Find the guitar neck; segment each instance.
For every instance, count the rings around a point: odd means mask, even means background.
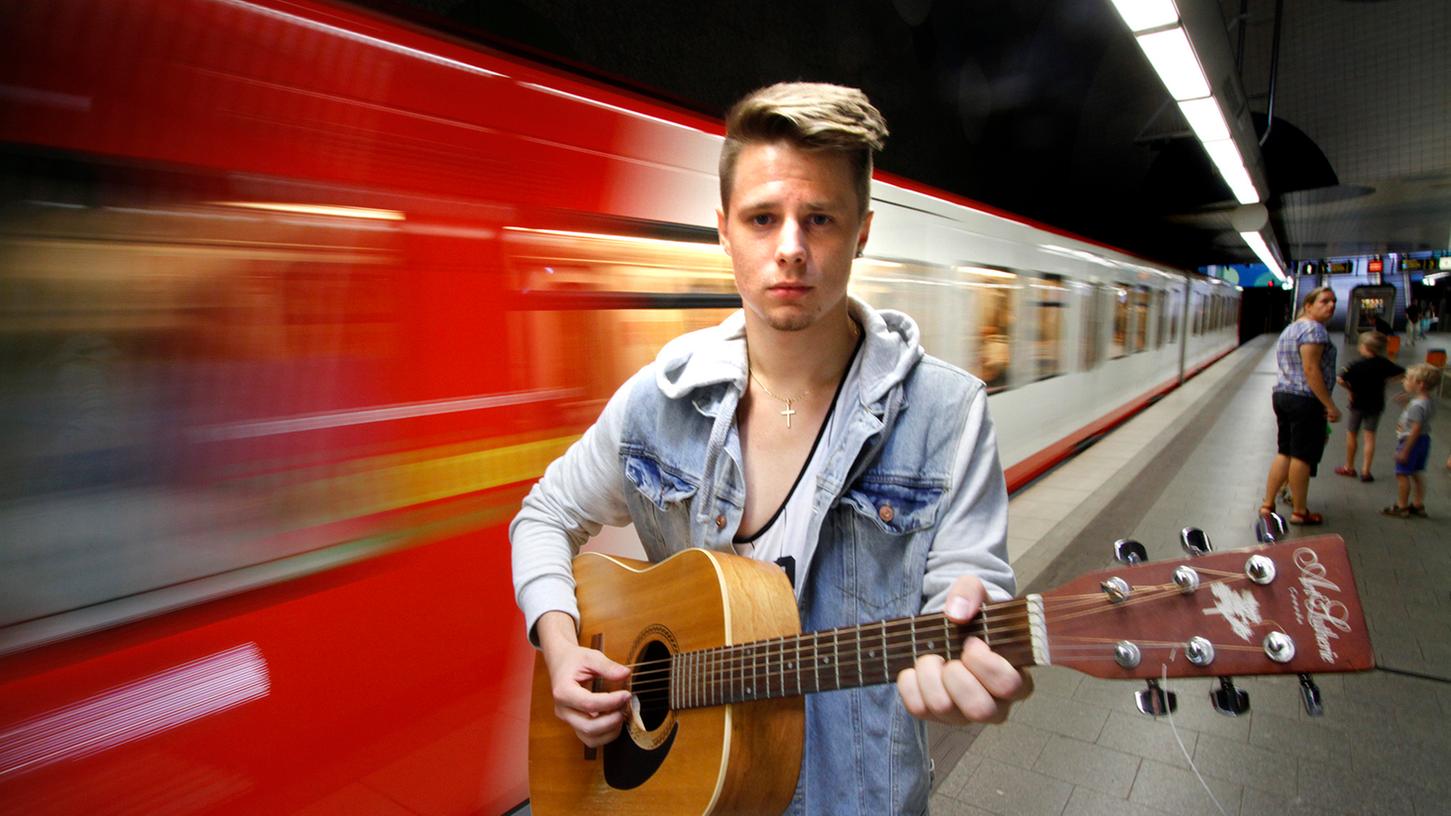
[[[1041,602],[1036,596],[985,606],[980,614],[965,624],[953,623],[941,612],[672,655],[668,697],[672,709],[703,707],[891,683],[902,669],[911,667],[919,657],[936,654],[949,661],[959,657],[966,637],[977,636],[1016,667],[1035,665],[1032,626],[1041,626]]]

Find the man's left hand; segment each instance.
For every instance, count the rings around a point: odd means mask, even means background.
[[[948,661],[938,654],[919,657],[914,666],[899,673],[897,680],[898,690],[909,713],[918,718],[957,726],[972,722],[1001,723],[1007,718],[1012,703],[1027,697],[1033,688],[1030,676],[1016,669],[1005,659],[990,649],[979,637],[968,637],[964,643],[960,658]],[[974,576],[965,575],[957,579],[948,593],[945,609],[948,618],[957,623],[966,623],[978,612],[987,596],[982,582]]]

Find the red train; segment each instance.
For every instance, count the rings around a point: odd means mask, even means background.
[[[713,229],[720,123],[342,5],[285,0],[4,1],[11,46],[0,59],[0,366],[0,465],[0,740],[0,809],[23,813],[190,812],[500,813],[526,800],[526,690],[532,661],[510,586],[505,526],[534,477],[586,427],[613,389],[676,333],[714,323],[739,304]],[[879,174],[873,244],[854,275],[859,296],[918,315],[928,348],[989,380],[1011,483],[1021,484],[1079,443],[1234,346],[1238,292]]]

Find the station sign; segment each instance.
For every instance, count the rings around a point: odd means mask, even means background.
[[[1443,255],[1438,258],[1438,270],[1443,271],[1451,271],[1451,255]]]
[[[1401,258],[1399,265],[1399,270],[1403,272],[1418,271],[1428,271],[1436,268],[1436,258]]]
[[[1350,274],[1354,272],[1354,263],[1351,261],[1326,262],[1324,269],[1327,274]],[[1373,271],[1379,271],[1379,267],[1377,269]]]
[[[1367,272],[1371,274],[1378,274],[1384,272],[1384,263],[1382,259],[1379,258],[1369,259],[1367,266]]]

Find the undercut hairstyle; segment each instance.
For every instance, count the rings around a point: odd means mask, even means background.
[[[1323,293],[1329,292],[1334,296],[1332,288],[1328,286],[1321,286],[1310,290],[1304,298],[1302,304],[1300,311],[1300,315],[1304,315],[1306,311],[1319,297]]]
[[[1404,375],[1406,379],[1418,382],[1427,390],[1435,389],[1439,383],[1442,375],[1441,370],[1431,364],[1422,362],[1409,367]]]
[[[1372,331],[1360,334],[1359,344],[1377,356],[1384,354],[1387,346],[1387,340],[1385,335],[1379,332]]]
[[[758,90],[736,103],[727,114],[727,131],[719,163],[722,209],[728,212],[736,163],[741,150],[748,144],[786,142],[802,150],[836,152],[848,158],[859,203],[859,214],[864,215],[868,210],[874,151],[883,149],[888,132],[884,118],[860,90],[829,83],[777,83]]]

